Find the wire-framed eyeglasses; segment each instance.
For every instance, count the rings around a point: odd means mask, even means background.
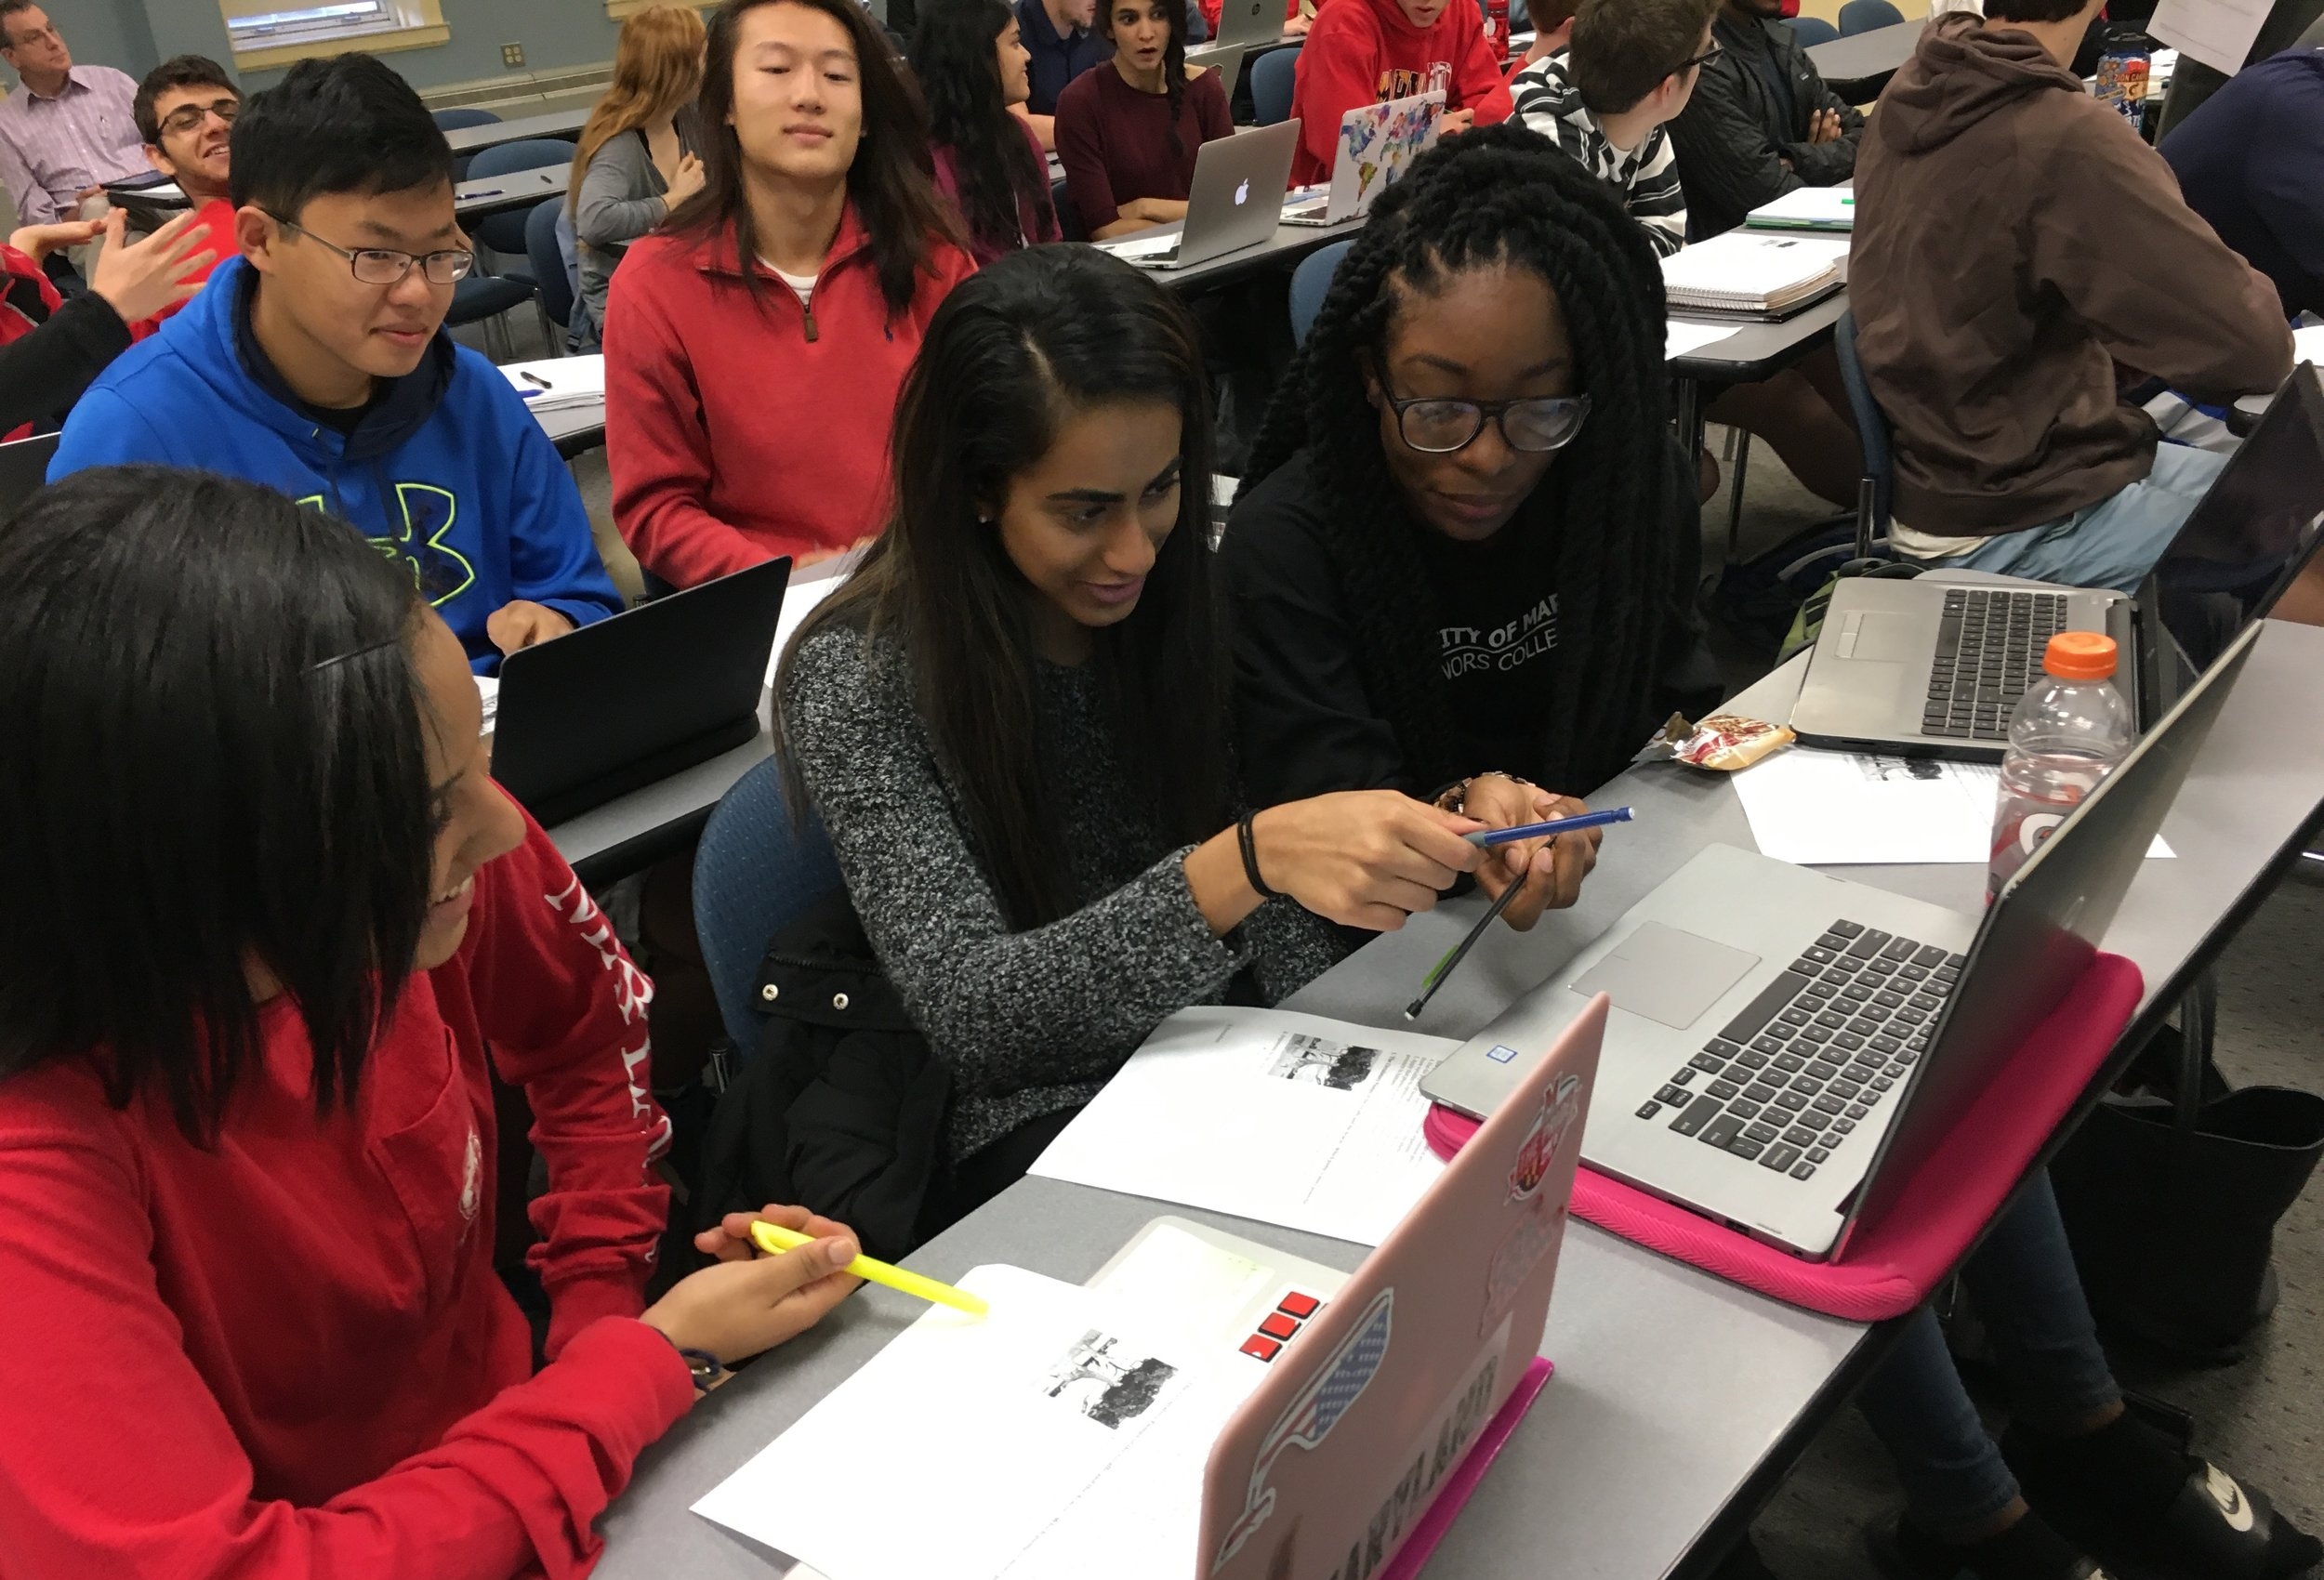
[[[1591,406],[1589,395],[1486,402],[1434,397],[1399,398],[1382,380],[1382,391],[1395,414],[1405,445],[1417,452],[1436,454],[1458,453],[1475,441],[1488,419],[1498,424],[1504,441],[1514,451],[1529,454],[1550,453],[1564,448],[1576,438]]]
[[[285,229],[297,232],[349,260],[353,277],[360,283],[389,287],[400,283],[416,266],[421,268],[428,283],[439,285],[451,285],[469,276],[475,265],[475,254],[469,249],[445,249],[420,255],[394,249],[377,248],[349,249],[331,243],[301,226],[270,211],[270,217]]]

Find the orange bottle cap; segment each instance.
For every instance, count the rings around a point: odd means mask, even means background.
[[[2093,680],[2110,678],[2118,668],[2118,652],[2116,640],[2103,634],[2071,630],[2051,637],[2044,652],[2043,667],[2047,674],[2064,679]]]

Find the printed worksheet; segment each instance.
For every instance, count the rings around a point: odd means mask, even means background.
[[[959,1281],[991,1304],[983,1320],[936,1306],[694,1507],[694,1511],[791,1556],[834,1580],[1086,1580],[1089,1575],[1182,1577],[1195,1568],[1203,1471],[1216,1437],[1266,1369],[1220,1345],[1193,1345],[1112,1294],[1005,1266],[984,1266]],[[913,1488],[914,1519],[894,1519],[894,1488]]]
[[[2242,69],[2271,10],[2272,0],[2160,0],[2146,30],[2154,37],[2232,77]]]
[[[1374,1029],[1283,1011],[1203,1007],[1170,1016],[1034,1165],[1031,1173],[1376,1245],[1443,1169],[1421,1133],[1429,1104],[1419,1081],[1458,1045],[1446,1039]]]
[[[1759,850],[1771,858],[1803,865],[1980,863],[1989,861],[2000,771],[1996,765],[1790,747],[1733,776]],[[2150,859],[2172,854],[2159,836],[2149,850]]]

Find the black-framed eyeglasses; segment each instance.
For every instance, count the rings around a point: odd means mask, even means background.
[[[1515,452],[1544,454],[1564,448],[1577,437],[1591,406],[1589,395],[1486,402],[1435,397],[1398,398],[1382,379],[1382,391],[1396,415],[1400,435],[1407,447],[1422,454],[1441,454],[1459,452],[1476,440],[1488,419],[1498,423],[1504,441]]]
[[[335,244],[295,223],[267,210],[276,223],[309,239],[349,260],[353,277],[361,283],[388,286],[399,284],[416,266],[420,267],[428,283],[438,285],[455,284],[473,271],[475,254],[468,249],[444,249],[419,256],[395,249],[376,248],[348,249]]]
[[[237,119],[241,106],[240,99],[229,96],[206,105],[183,105],[159,123],[163,133],[182,134],[198,129],[207,116],[215,114],[222,123],[231,125]]]
[[[1680,64],[1673,72],[1672,75],[1682,75],[1694,69],[1707,66],[1719,59],[1725,52],[1723,46],[1714,42],[1708,50],[1701,54],[1691,57]]]

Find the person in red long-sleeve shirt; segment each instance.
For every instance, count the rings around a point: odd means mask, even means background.
[[[1512,98],[1496,52],[1486,43],[1483,14],[1471,0],[1335,0],[1319,10],[1296,65],[1292,116],[1301,119],[1301,144],[1290,178],[1295,186],[1329,180],[1336,158],[1341,118],[1351,110],[1441,88],[1446,95],[1442,136],[1505,120],[1513,112]]]
[[[0,537],[0,727],[43,744],[0,775],[0,1566],[10,1580],[288,1580],[339,1576],[570,1580],[589,1571],[601,1545],[592,1528],[644,1448],[733,1362],[796,1335],[845,1297],[852,1236],[795,1208],[764,1213],[816,1237],[788,1256],[753,1257],[741,1215],[695,1242],[719,1260],[643,1303],[668,1194],[653,1171],[669,1127],[650,1095],[646,980],[546,836],[489,779],[479,698],[460,643],[395,564],[343,524],[251,482],[142,467],[86,470],[34,494]],[[495,1072],[527,1094],[549,1184],[533,1204],[534,1263],[551,1303],[545,1366],[534,1371],[532,1331],[494,1271]]]
[[[895,401],[931,316],[953,285],[975,270],[958,224],[932,184],[928,118],[883,31],[857,0],[726,0],[709,22],[700,123],[712,130],[704,151],[706,185],[655,233],[631,245],[611,284],[604,332],[608,455],[615,525],[647,573],[679,587],[694,586],[784,554],[800,566],[842,553],[878,534],[889,508],[887,450]]]

